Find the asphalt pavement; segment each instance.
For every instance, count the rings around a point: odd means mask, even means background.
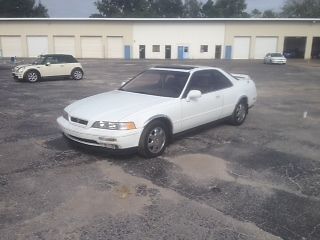
[[[310,65],[292,61],[285,65],[266,65],[259,61],[191,60],[182,62],[158,60],[80,60],[85,70],[85,79],[78,81],[67,79],[51,79],[32,84],[11,79],[11,64],[0,64],[0,239],[68,239],[193,239],[305,239],[320,240],[320,64]],[[116,154],[102,149],[92,148],[72,143],[63,138],[55,119],[62,114],[63,108],[75,100],[117,88],[127,79],[156,64],[186,64],[216,66],[233,73],[248,74],[255,80],[258,92],[258,102],[250,111],[245,123],[237,128],[221,121],[195,130],[176,138],[161,157],[146,160],[133,152]]]

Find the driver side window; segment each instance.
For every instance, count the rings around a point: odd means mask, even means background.
[[[220,71],[216,70],[201,70],[203,71],[198,71],[193,74],[187,88],[185,92],[184,97],[186,97],[190,90],[197,90],[201,91],[202,94],[204,94],[220,90],[231,87],[233,85],[227,77],[223,75]]]
[[[48,62],[51,64],[57,64],[58,63],[58,59],[55,57],[50,57],[52,56],[48,57],[47,56],[45,63],[49,63]]]
[[[193,74],[191,79],[188,85],[186,93],[187,93],[191,90],[199,90],[203,94],[210,92],[212,87],[212,81],[210,71],[206,70],[202,70],[204,71],[198,71]]]

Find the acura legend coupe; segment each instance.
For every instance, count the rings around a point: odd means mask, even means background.
[[[240,74],[230,74],[221,69],[212,67],[184,66],[156,66],[141,73],[132,79],[124,83],[119,89],[85,98],[77,101],[66,107],[57,121],[64,135],[74,141],[84,144],[115,149],[137,148],[141,155],[148,158],[156,157],[162,154],[173,135],[217,120],[227,118],[234,125],[240,125],[245,121],[249,108],[253,106],[256,101],[257,96],[255,84],[248,75]]]

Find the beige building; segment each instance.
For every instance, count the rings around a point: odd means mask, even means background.
[[[87,58],[166,59],[217,59],[221,58],[232,59],[261,59],[269,52],[284,52],[288,57],[297,58],[320,58],[320,19],[131,19],[0,19],[0,57],[35,57],[41,54],[52,53],[62,53],[71,54],[78,58]]]

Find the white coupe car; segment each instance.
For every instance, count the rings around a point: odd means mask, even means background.
[[[255,84],[248,75],[238,74],[229,74],[219,68],[186,66],[157,66],[143,72],[124,84],[119,89],[85,98],[75,102],[65,108],[62,116],[56,120],[65,136],[73,140],[87,145],[100,146],[113,149],[123,149],[137,147],[140,154],[145,157],[155,157],[162,154],[169,141],[174,134],[220,119],[228,117],[233,125],[239,125],[244,122],[249,109],[256,101],[257,96]]]
[[[267,63],[272,64],[286,64],[287,60],[284,56],[283,54],[279,53],[268,53],[264,58],[264,63],[267,64]]]
[[[24,80],[28,81],[32,83],[39,81],[41,78],[48,77],[66,76],[71,77],[76,80],[79,80],[83,78],[83,69],[81,65],[72,55],[60,54],[48,54],[46,55],[41,55],[31,64],[19,65],[12,69],[12,75],[14,79],[20,80]]]

